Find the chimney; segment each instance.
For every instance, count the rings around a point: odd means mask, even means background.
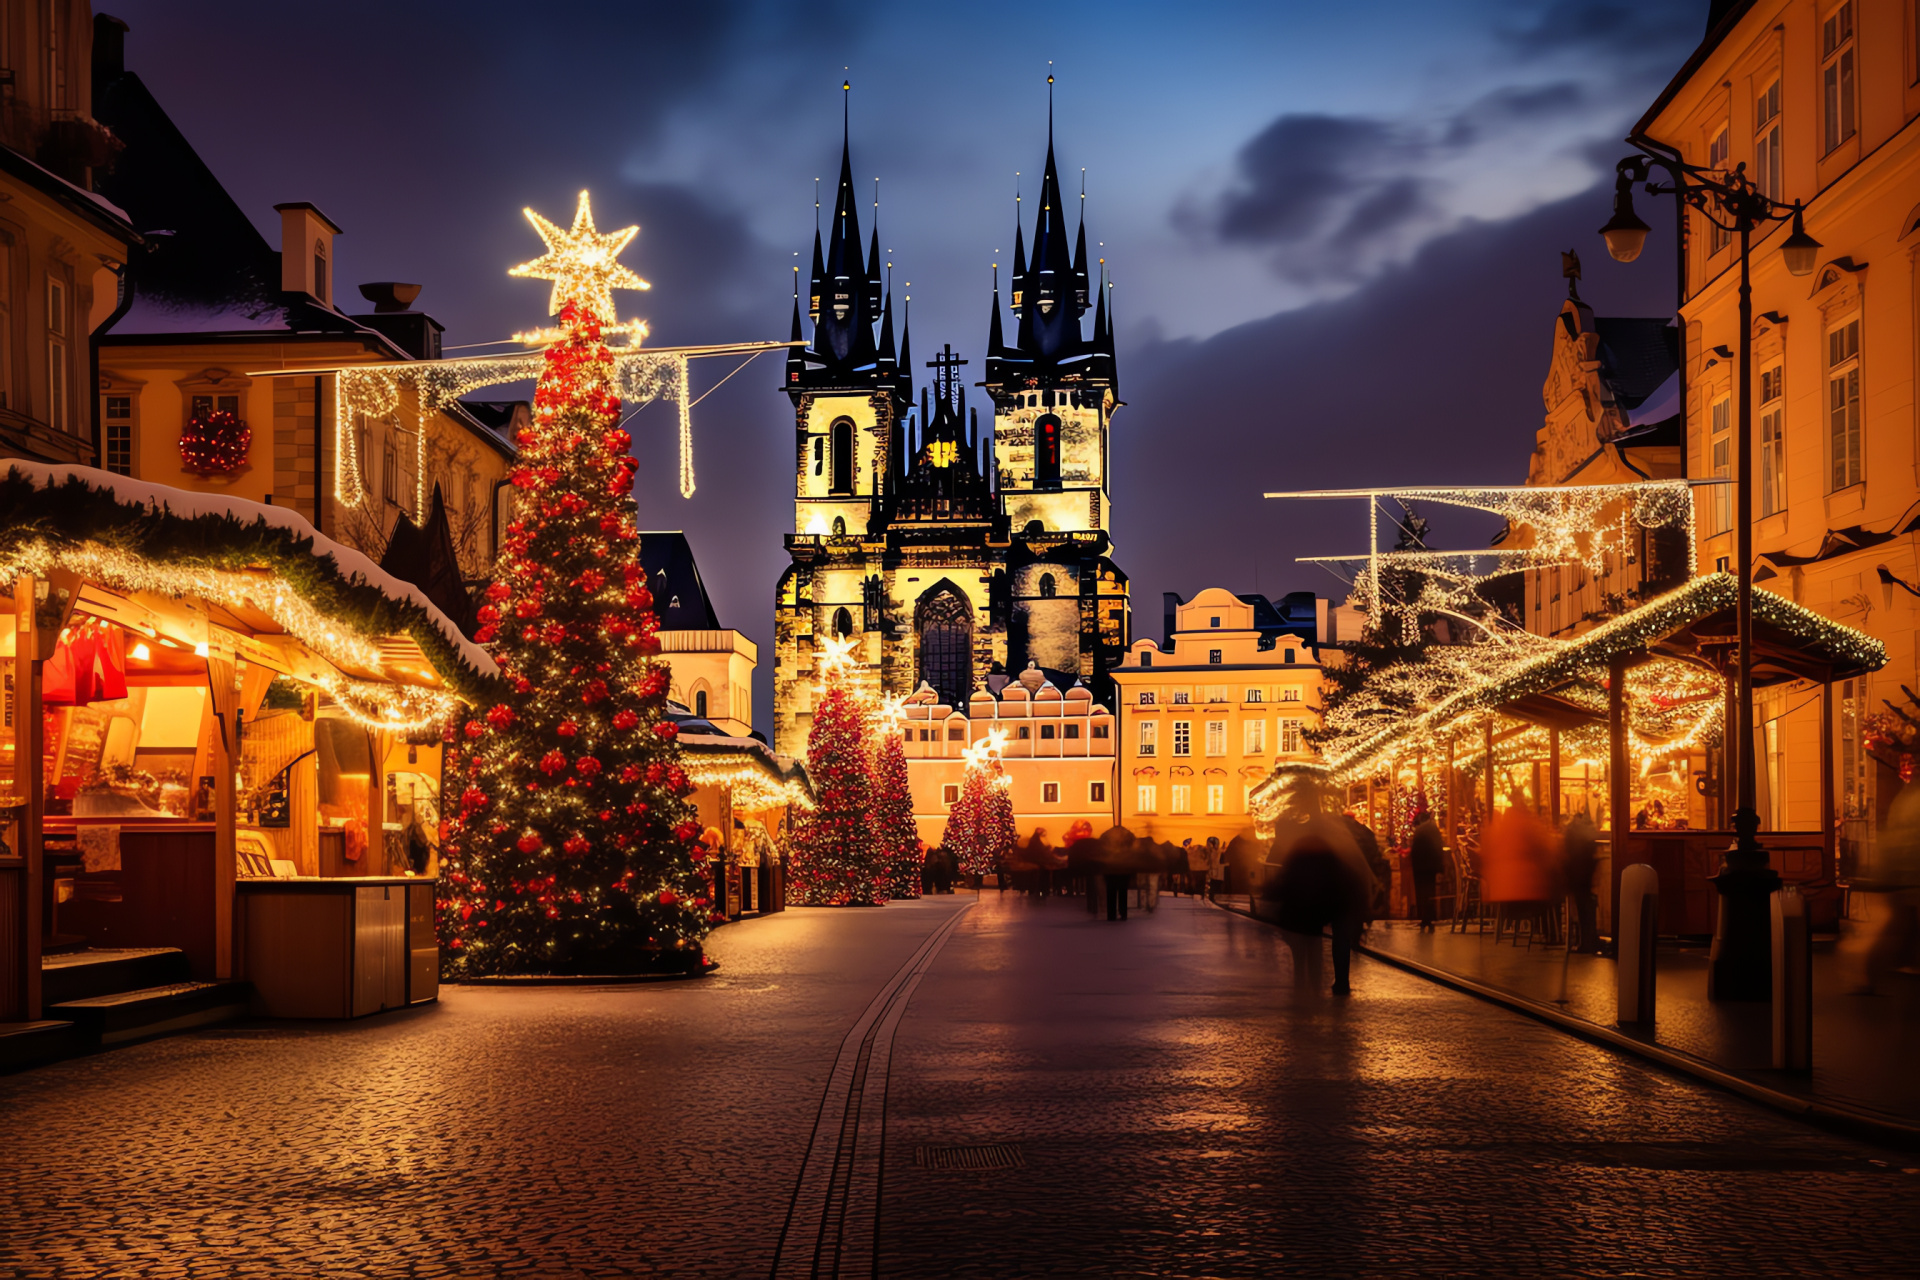
[[[125,70],[124,47],[128,24],[121,20],[106,14],[98,14],[94,16],[91,71],[91,89],[96,101],[88,108],[97,116],[97,97]]]
[[[429,315],[411,309],[423,287],[417,284],[396,282],[374,282],[359,285],[360,294],[374,305],[374,313],[352,316],[357,323],[382,334],[414,359],[433,360],[440,358],[443,327]]]
[[[1174,648],[1174,637],[1176,626],[1177,609],[1183,602],[1179,594],[1172,592],[1163,592],[1163,649],[1168,652],[1172,652]]]
[[[282,268],[281,287],[284,292],[306,294],[325,306],[333,306],[334,238],[343,232],[311,203],[297,202],[274,205],[282,220]]]

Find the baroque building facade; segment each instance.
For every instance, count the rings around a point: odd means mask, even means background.
[[[795,522],[786,544],[792,560],[776,592],[774,742],[779,752],[803,753],[811,722],[816,640],[855,636],[858,679],[869,693],[900,698],[927,689],[945,706],[966,707],[974,693],[1032,666],[1058,689],[1080,684],[1105,703],[1131,630],[1127,577],[1113,561],[1107,481],[1112,414],[1120,407],[1107,299],[1090,285],[1084,219],[1069,241],[1050,128],[1040,203],[1029,256],[1024,227],[1017,226],[1011,307],[1015,338],[1007,340],[996,278],[983,380],[990,417],[984,432],[961,373],[969,363],[944,347],[915,408],[910,336],[902,323],[896,348],[893,302],[883,277],[876,226],[864,251],[845,140],[831,226],[816,235],[804,318],[796,288],[784,388],[795,407]]]

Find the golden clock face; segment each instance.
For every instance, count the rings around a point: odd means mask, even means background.
[[[944,468],[952,466],[957,458],[957,443],[950,441],[938,441],[930,445],[930,458],[933,465],[937,467]]]

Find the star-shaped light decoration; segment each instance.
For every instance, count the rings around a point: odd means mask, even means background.
[[[976,767],[985,768],[997,757],[1003,754],[1007,739],[1006,730],[994,729],[970,747],[963,749],[962,755],[968,769]]]
[[[817,669],[822,676],[846,670],[854,665],[853,651],[858,642],[854,636],[829,637],[819,642],[819,656],[816,663]]]
[[[637,341],[646,335],[645,322],[618,323],[612,293],[614,289],[648,290],[652,286],[616,260],[640,230],[638,225],[600,234],[594,224],[588,191],[581,191],[572,228],[563,230],[528,207],[522,211],[547,246],[547,253],[537,259],[510,268],[509,276],[553,281],[549,314],[557,314],[571,301],[599,318],[603,334],[627,333]]]

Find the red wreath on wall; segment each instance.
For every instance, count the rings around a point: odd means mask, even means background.
[[[232,474],[246,465],[251,441],[251,430],[236,414],[222,409],[197,413],[185,426],[179,440],[179,450],[186,469],[200,475]]]

